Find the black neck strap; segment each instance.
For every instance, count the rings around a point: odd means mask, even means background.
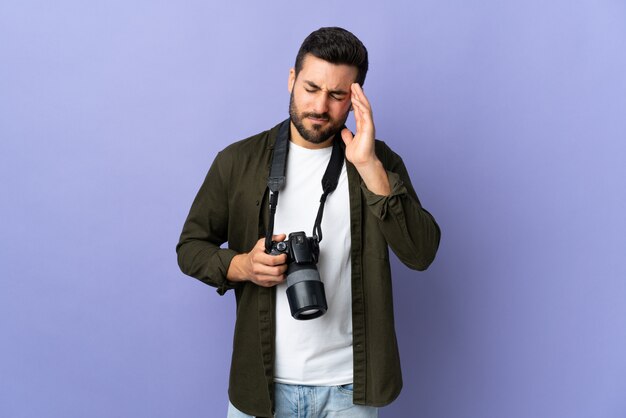
[[[266,250],[270,252],[274,226],[274,221],[278,199],[279,191],[284,187],[286,176],[286,167],[289,145],[290,119],[287,119],[281,124],[275,144],[270,172],[268,179],[268,187],[270,190],[269,207],[270,209],[268,229],[265,241]],[[333,192],[337,187],[344,160],[344,154],[343,143],[339,132],[335,136],[333,140],[333,148],[330,160],[321,182],[322,183],[323,193],[320,199],[320,203],[313,230],[313,235],[318,241],[322,241],[322,235],[321,224],[325,202],[329,194]]]

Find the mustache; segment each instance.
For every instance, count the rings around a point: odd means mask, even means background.
[[[309,113],[304,113],[303,116],[305,118],[311,117],[317,119],[329,120],[330,118],[328,113],[319,114],[315,113],[307,112]]]

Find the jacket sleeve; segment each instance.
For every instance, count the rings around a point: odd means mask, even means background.
[[[229,166],[220,152],[216,157],[207,175],[192,204],[176,248],[178,263],[182,272],[216,288],[218,293],[222,295],[229,289],[234,288],[235,284],[228,281],[226,277],[231,260],[238,253],[232,250],[219,247],[228,240],[229,208],[229,201],[227,180],[229,176]]]
[[[382,196],[374,194],[361,181],[361,186],[368,208],[379,221],[380,228],[389,246],[402,262],[410,268],[418,270],[425,270],[434,260],[440,241],[440,229],[432,215],[422,207],[410,180],[407,170],[400,156],[395,153],[382,141],[378,141],[377,153],[387,171],[392,192],[389,196]]]

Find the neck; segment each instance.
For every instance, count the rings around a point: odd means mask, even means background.
[[[303,138],[300,134],[297,129],[291,121],[290,124],[290,130],[291,142],[304,148],[311,149],[320,149],[332,146],[333,136],[332,136],[320,143],[313,143]]]

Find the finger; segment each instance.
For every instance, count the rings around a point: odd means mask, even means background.
[[[272,236],[272,240],[277,242],[282,241],[284,241],[286,238],[286,234],[282,233],[284,234],[280,234],[274,235]]]
[[[353,95],[351,101],[352,99],[353,110],[355,121],[357,126],[357,133],[360,129],[360,125],[362,121],[362,104],[358,101],[354,95]]]
[[[353,100],[357,102],[358,103],[362,103],[364,102],[362,92],[358,83],[353,83],[351,87],[352,96]]]
[[[284,234],[280,234],[272,235],[272,241],[275,242],[280,242],[285,240],[286,238],[286,234],[282,233]],[[265,238],[261,238],[257,243],[257,245],[256,246],[260,248],[265,248]]]
[[[362,103],[358,95],[354,89],[353,87],[351,97],[351,102],[353,106],[362,106]]]
[[[359,109],[363,111],[369,111],[370,109],[366,101],[364,101],[362,97],[358,95],[354,90],[351,96],[351,100],[353,107],[357,107]]]
[[[352,99],[353,106],[354,106],[364,114],[371,114],[371,107],[370,107],[368,102],[367,102],[355,95],[353,95],[353,101]]]
[[[357,97],[358,101],[362,103],[368,108],[370,107],[370,104],[361,86],[357,83],[353,83],[352,88],[353,88],[353,92]]]
[[[268,254],[264,252],[260,252],[254,257],[254,262],[268,266],[272,266],[285,265],[287,261],[287,255],[285,254],[274,255]]]
[[[258,276],[255,281],[258,285],[265,287],[271,287],[275,286],[284,282],[285,278],[286,277],[282,276],[278,278],[271,276]]]
[[[355,109],[354,115],[355,113],[355,119],[357,123],[361,122],[362,123],[373,123],[373,119],[371,109],[365,106],[362,102],[357,99],[353,102]]]
[[[351,131],[347,128],[344,128],[341,132],[341,136],[344,143],[347,146],[351,143],[354,137],[354,136]]]
[[[265,238],[260,238],[255,246],[255,248],[261,249],[265,252]],[[272,241],[278,242],[283,241],[285,240],[286,236],[285,234],[278,234],[272,236]]]
[[[261,280],[274,282],[279,283],[286,279],[286,275],[284,273],[278,274],[274,274],[270,272],[271,273],[260,273],[256,275],[257,279]]]
[[[287,265],[285,264],[277,266],[271,266],[260,264],[255,264],[253,267],[253,272],[257,277],[264,276],[271,277],[277,279],[284,275],[287,269]]]
[[[373,123],[373,117],[371,108],[367,105],[357,98],[353,103],[354,103],[354,107],[356,108],[355,113],[355,119],[357,116],[357,111],[363,122],[364,121],[368,123],[371,122]]]
[[[274,254],[270,254],[266,249],[264,245],[257,245],[251,252],[251,256],[252,256],[251,260],[254,262],[262,262],[262,264],[271,265],[277,264],[281,264],[279,261],[283,259],[284,254],[277,252]]]

